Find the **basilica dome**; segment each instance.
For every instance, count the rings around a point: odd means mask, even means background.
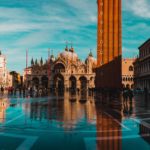
[[[90,52],[85,62],[86,62],[87,65],[87,62],[92,64],[94,66],[98,65],[97,64],[97,59],[93,57],[92,52]]]
[[[73,48],[72,47],[69,51],[68,48],[66,48],[64,52],[60,53],[60,57],[66,60],[73,61],[77,61],[78,59],[78,55],[75,53]]]

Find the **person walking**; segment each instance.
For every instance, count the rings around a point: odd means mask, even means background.
[[[132,103],[133,95],[133,91],[130,89],[128,89],[128,96],[130,103]]]
[[[126,103],[127,103],[128,96],[127,89],[124,89],[123,92],[123,102]]]
[[[24,87],[23,85],[23,97],[25,97],[26,89],[25,85]]]

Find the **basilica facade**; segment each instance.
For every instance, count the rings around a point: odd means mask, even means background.
[[[47,62],[43,62],[42,58],[38,62],[37,58],[36,60],[31,59],[31,66],[24,69],[24,82],[26,86],[27,87],[44,88],[50,89],[53,90],[68,90],[72,89],[77,90],[86,90],[95,88],[95,69],[97,65],[97,60],[93,57],[92,52],[90,52],[85,61],[86,62],[81,61],[78,56],[75,52],[74,48],[72,47],[69,49],[67,45],[65,49],[63,52],[59,53],[57,57],[54,57],[54,55],[51,55],[48,60],[45,61]]]

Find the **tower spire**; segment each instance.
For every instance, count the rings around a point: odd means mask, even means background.
[[[74,42],[71,42],[71,46],[70,51],[73,52],[74,52],[73,43]]]
[[[93,57],[92,50],[91,48],[90,51],[89,56]]]
[[[51,53],[53,57],[53,50],[51,50]]]
[[[66,46],[65,51],[68,51],[68,41],[66,41]]]

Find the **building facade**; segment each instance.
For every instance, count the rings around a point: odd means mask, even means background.
[[[1,50],[0,53],[0,87],[3,86],[1,87],[5,87],[7,82],[7,75],[6,62],[6,56],[1,53]]]
[[[44,64],[42,58],[40,61],[32,59],[31,64],[31,66],[24,70],[24,81],[27,87],[31,87],[30,86],[38,88],[49,88],[55,90],[61,89],[62,90],[67,90],[71,89],[78,90],[84,90],[91,89],[95,88],[95,74],[94,70],[97,64],[97,60],[93,57],[91,51],[89,54],[85,61],[86,62],[83,62],[79,59],[77,54],[75,52],[73,47],[72,46],[69,50],[67,45],[64,51],[55,58],[52,54],[49,59]]]
[[[122,54],[122,50],[121,23],[122,20],[121,15],[121,0],[99,0],[97,1],[98,5],[98,22],[97,41],[97,63],[98,67],[96,70],[96,86],[98,89],[101,88],[120,88],[121,86],[121,63],[122,57],[121,59]]]
[[[135,60],[134,58],[124,58],[126,59],[122,59],[122,84],[124,88],[127,87],[133,89],[134,87],[134,68],[133,64]]]
[[[9,74],[10,77],[8,78],[12,81],[8,83],[11,83],[12,87],[16,88],[14,89],[21,87],[22,87],[23,84],[22,77],[23,76],[19,75],[21,74],[15,71],[11,71]]]
[[[0,87],[6,87],[4,88],[8,87],[12,87],[13,83],[12,78],[12,76],[8,70],[6,66],[7,66],[7,63],[6,56],[2,54],[1,50],[0,52]]]
[[[145,87],[150,93],[150,39],[149,39],[139,47],[139,56],[136,60],[134,64],[135,72],[134,70],[135,78],[135,87],[138,88],[143,89],[144,91]]]

